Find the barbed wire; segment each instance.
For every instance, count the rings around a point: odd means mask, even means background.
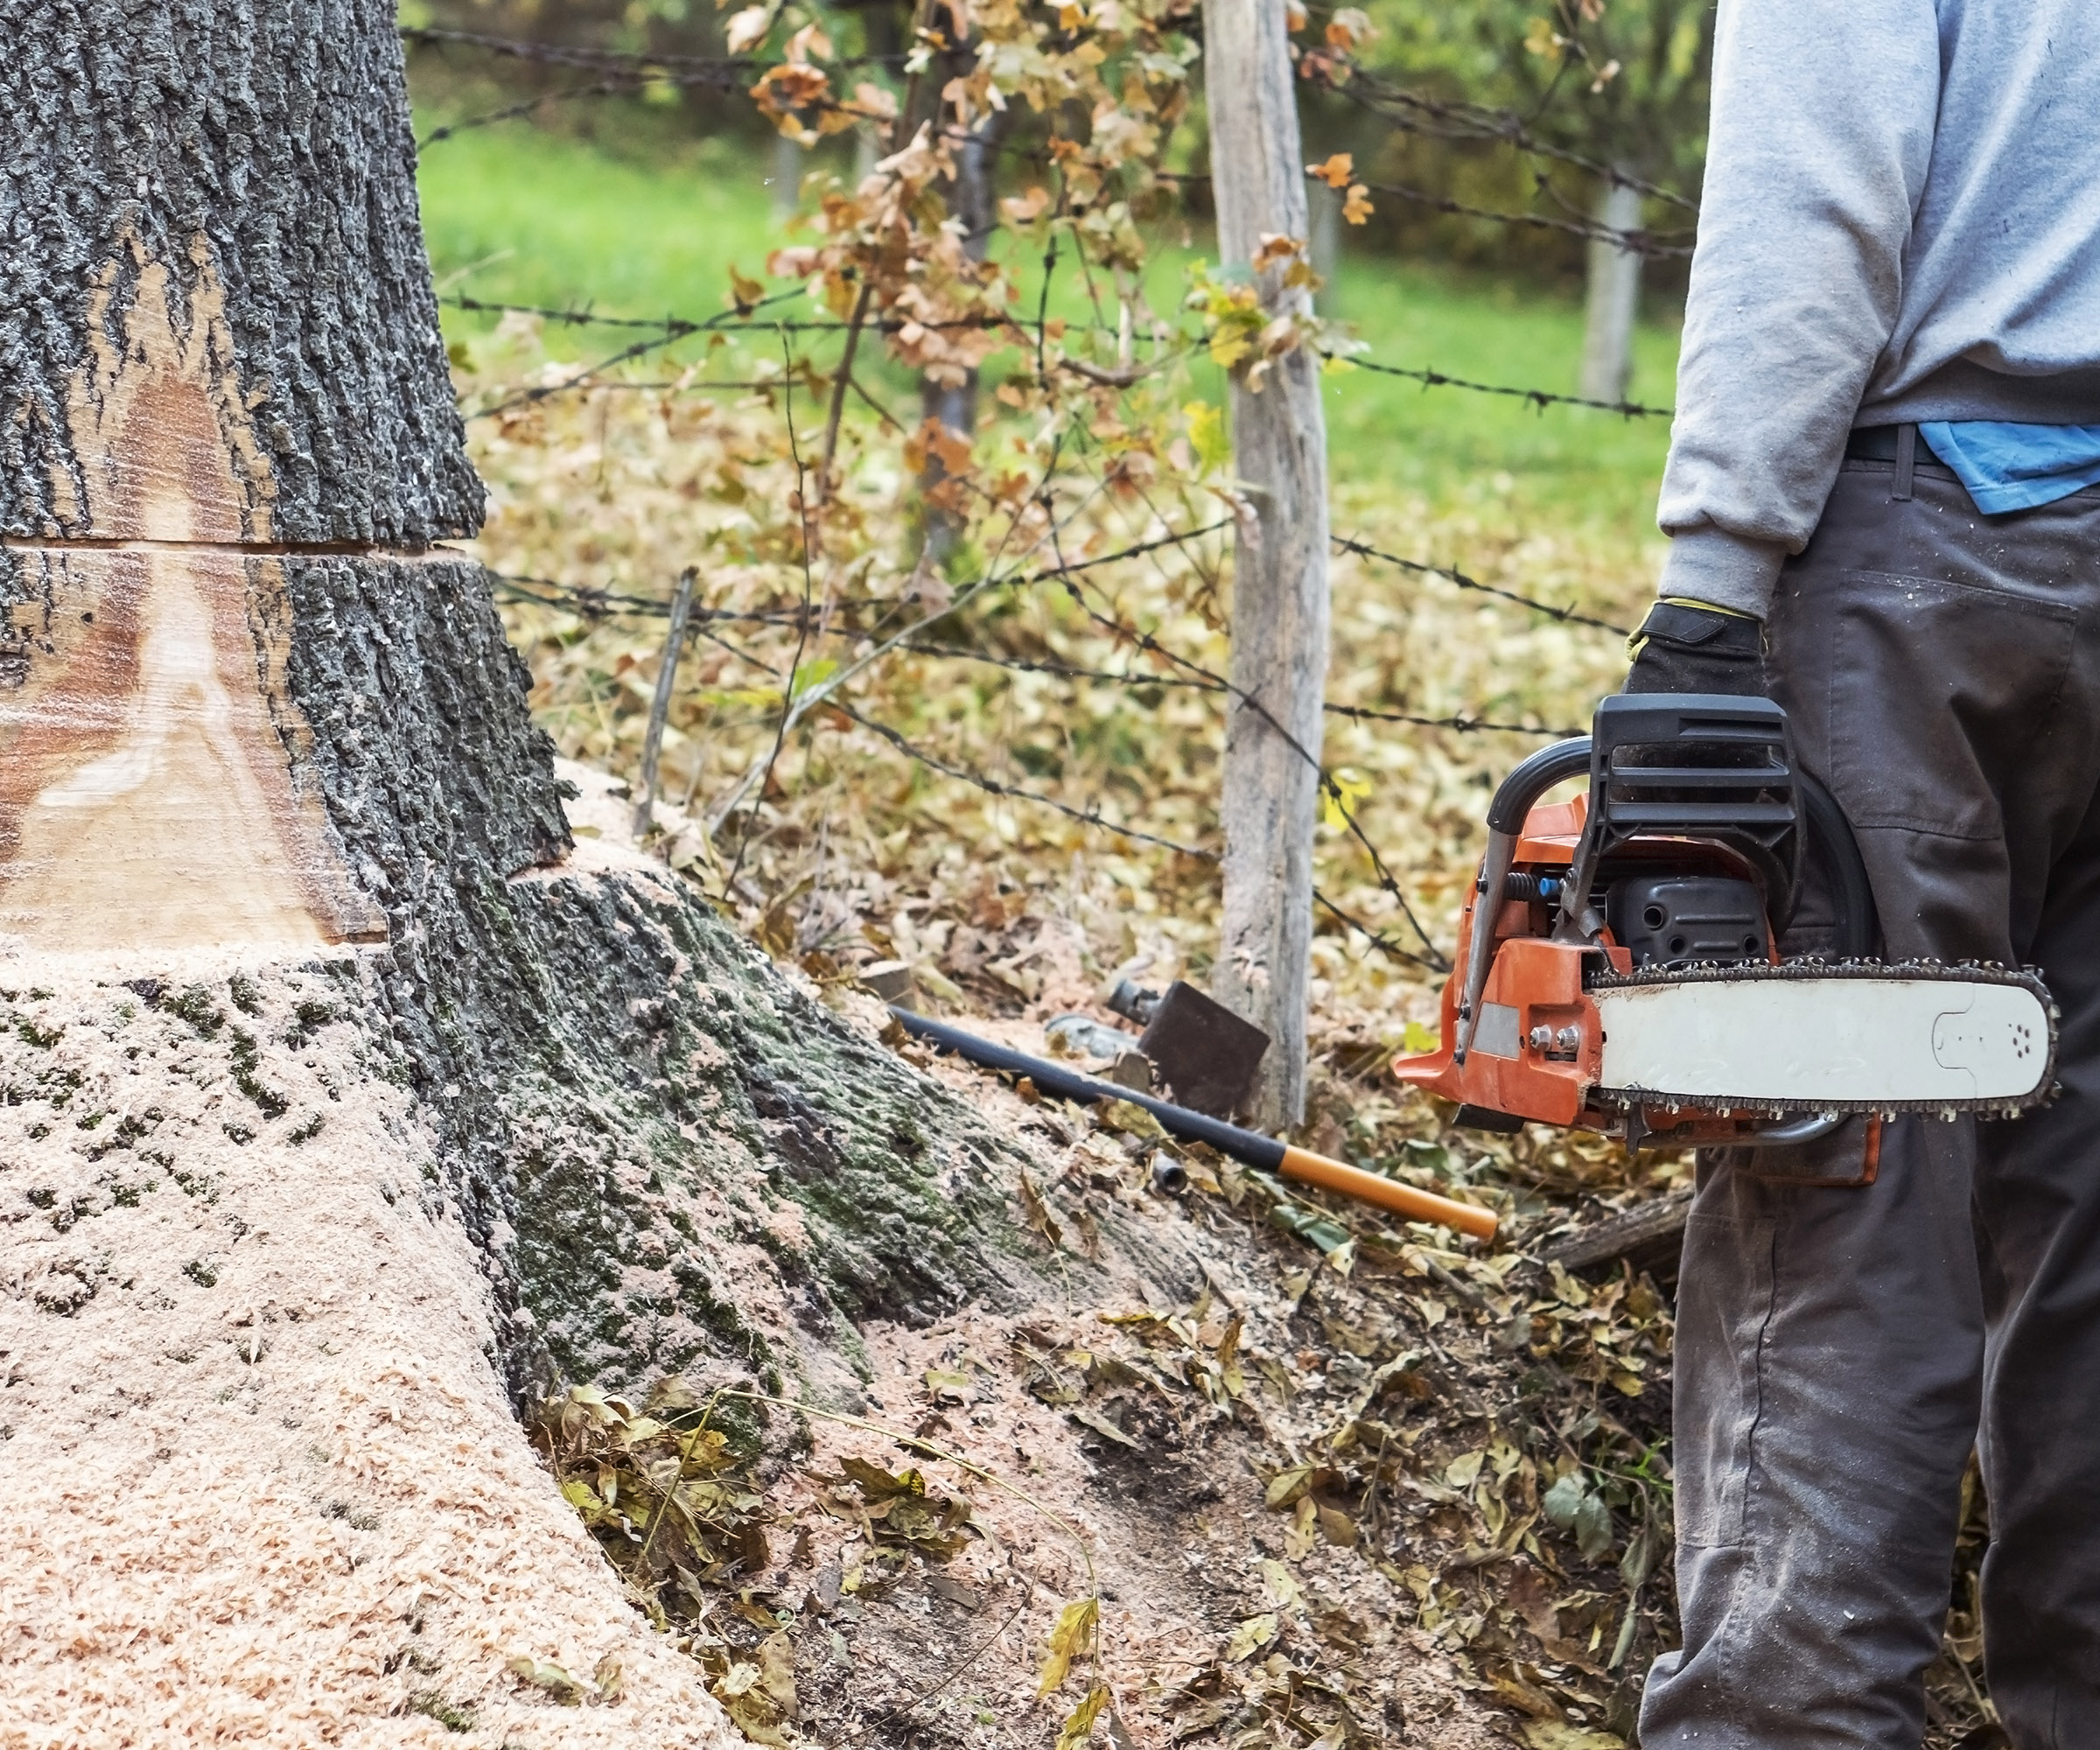
[[[1191,845],[1110,819],[1097,811],[1075,806],[1042,791],[1011,783],[943,759],[915,743],[898,731],[833,698],[826,701],[828,706],[882,738],[906,757],[933,771],[997,797],[1035,803],[1088,827],[1155,846],[1193,859],[1216,864],[1222,854],[1208,847]],[[1362,934],[1374,948],[1424,969],[1443,973],[1450,969],[1440,955],[1433,959],[1410,949],[1341,906],[1316,885],[1312,891],[1314,901],[1347,927]]]
[[[1575,609],[1547,603],[1506,588],[1484,583],[1452,568],[1405,558],[1373,546],[1359,538],[1336,535],[1330,537],[1332,543],[1341,550],[1392,565],[1410,573],[1443,578],[1460,589],[1496,597],[1564,623],[1586,626],[1624,638],[1630,635],[1630,629],[1592,616]]]
[[[669,604],[658,598],[623,594],[598,586],[570,584],[528,574],[506,573],[483,567],[491,581],[515,598],[550,607],[570,607],[590,618],[620,617],[668,618]],[[792,626],[804,616],[800,606],[774,609],[728,609],[695,606],[689,612],[689,623],[714,622]],[[892,610],[906,604],[904,598],[864,597],[836,598],[829,605],[831,612]]]
[[[1185,543],[1234,526],[1234,519],[1223,517],[1193,528],[1147,538],[1108,552],[1006,577],[984,579],[966,586],[957,593],[974,592],[982,584],[1001,588],[1025,587],[1120,563]],[[486,569],[492,580],[514,588],[529,585],[565,596],[586,614],[615,612],[637,617],[668,617],[668,604],[656,598],[620,594],[593,586],[580,586],[526,574],[506,573]],[[692,620],[712,620],[794,626],[803,612],[799,608],[757,610],[716,609],[696,606],[690,612]],[[892,609],[910,605],[913,598],[845,598],[830,603],[828,611]],[[544,596],[525,597],[550,607],[562,603]],[[853,635],[872,635],[867,628],[841,628]],[[820,603],[811,612],[826,612]]]
[[[438,127],[417,139],[416,146],[419,152],[455,136],[533,113],[543,105],[586,95],[611,94],[616,81],[599,81],[556,92],[541,93],[531,99],[510,104],[500,109],[471,116]]]
[[[1385,195],[1452,214],[1521,228],[1548,230],[1585,240],[1607,242],[1628,253],[1664,258],[1688,257],[1693,253],[1693,245],[1663,241],[1669,235],[1646,228],[1620,228],[1579,215],[1564,217],[1479,207],[1449,197],[1405,185],[1372,181],[1352,177],[1350,182],[1371,193]],[[1154,172],[1154,180],[1179,186],[1209,184],[1213,179],[1209,173]],[[1309,181],[1325,182],[1318,167],[1308,165],[1305,172]],[[1542,181],[1542,192],[1551,193],[1550,186]]]
[[[440,298],[440,304],[472,313],[526,315],[560,324],[650,330],[660,338],[615,354],[562,384],[540,386],[524,395],[467,416],[487,417],[528,399],[534,400],[594,386],[704,390],[711,388],[760,389],[787,382],[788,378],[716,384],[596,384],[600,373],[658,346],[700,333],[844,333],[852,329],[850,323],[824,319],[760,320],[746,312],[731,311],[703,322],[674,316],[641,318],[604,315],[587,309],[564,308],[480,299],[457,294]],[[1544,389],[1483,382],[1426,368],[1395,366],[1350,353],[1337,355],[1354,368],[1439,388],[1520,400],[1542,410],[1550,406],[1569,406],[1613,413],[1626,417],[1674,418],[1674,410],[1624,400],[1611,402]],[[1032,326],[1004,317],[984,317],[918,325],[928,328],[1012,329],[1025,340]],[[860,325],[864,329],[890,333],[906,326],[900,318],[871,318]],[[1068,324],[1066,332],[1115,332],[1110,324]],[[767,304],[799,296],[802,287],[770,295]],[[1201,343],[1192,337],[1182,350]]]
[[[605,382],[605,374],[619,366],[699,334],[763,334],[774,338],[811,333],[900,332],[912,326],[934,332],[1012,330],[1018,344],[1028,345],[1027,329],[1012,317],[988,315],[931,320],[885,317],[865,318],[858,324],[827,319],[756,318],[759,310],[805,295],[798,284],[699,320],[671,316],[651,318],[601,316],[592,312],[480,299],[456,293],[438,299],[440,304],[474,313],[519,314],[571,326],[592,326],[648,330],[648,335],[587,366],[559,382],[537,384],[463,416],[470,422],[490,417],[553,397],[592,388],[627,387],[704,392],[711,387],[760,392],[790,388],[797,379],[790,369],[764,380],[710,384],[626,384]],[[1089,332],[1113,332],[1104,325],[1066,325]]]
[[[956,646],[908,640],[901,648],[917,654],[946,660],[962,661],[1006,670],[1137,689],[1153,687],[1222,694],[1228,690],[1221,683],[1195,676],[1119,672],[1088,668],[1054,659],[1024,658]],[[1549,738],[1565,738],[1586,731],[1501,722],[1465,715],[1432,717],[1389,709],[1326,702],[1322,710],[1328,715],[1349,719],[1391,722],[1412,726],[1467,732],[1503,732]]]
[[[637,79],[668,76],[689,79],[714,78],[734,81],[755,77],[787,62],[750,55],[713,56],[612,49],[583,45],[556,44],[447,28],[402,25],[396,32],[404,42],[430,46],[461,46],[531,63],[591,71],[623,72]],[[898,54],[848,56],[826,64],[833,66],[903,66],[907,57]]]
[[[470,312],[527,315],[565,325],[649,329],[676,340],[703,332],[805,333],[850,332],[858,325],[839,318],[754,318],[756,310],[806,294],[799,284],[702,320],[680,317],[644,318],[606,316],[588,309],[562,308],[480,299],[455,293],[439,298],[439,304]],[[982,315],[934,319],[883,316],[864,318],[858,326],[862,332],[895,332],[910,326],[934,332],[1012,329],[1027,334],[1032,326],[1010,316]],[[1116,332],[1110,326],[1065,321],[1065,331]]]
[[[1431,97],[1400,86],[1354,63],[1344,63],[1345,78],[1318,77],[1313,81],[1339,96],[1382,116],[1401,131],[1452,140],[1499,143],[1530,157],[1558,162],[1693,214],[1699,211],[1697,201],[1669,188],[1634,175],[1605,161],[1540,138],[1527,118],[1509,110]]]
[[[920,764],[996,796],[1029,801],[1088,825],[1200,860],[1216,862],[1221,855],[1215,850],[1187,844],[1110,819],[1096,811],[1080,808],[1046,793],[1015,785],[949,762],[916,745],[892,726],[880,723],[834,696],[824,704],[878,736]]]
[[[1487,383],[1457,377],[1429,368],[1396,367],[1348,354],[1346,362],[1374,373],[1417,381],[1425,387],[1447,387],[1492,396],[1520,399],[1542,410],[1550,405],[1576,406],[1614,413],[1622,416],[1674,418],[1674,409],[1652,406],[1623,400],[1614,402],[1544,390]]]
[[[935,659],[961,661],[1011,671],[1137,689],[1154,687],[1222,694],[1229,690],[1223,682],[1188,675],[1137,673],[1092,668],[1052,658],[1030,658],[929,640],[906,640],[898,648]],[[568,608],[589,617],[665,618],[668,605],[659,599],[622,594],[597,586],[564,584],[557,580],[485,570],[492,583],[512,598],[546,607]],[[1326,702],[1322,710],[1333,717],[1465,733],[1502,733],[1554,738],[1586,733],[1583,729],[1502,721],[1466,713],[1432,716],[1390,708]],[[793,628],[804,619],[801,608],[731,609],[695,606],[688,617],[694,626],[718,623]],[[816,615],[893,611],[910,603],[899,598],[844,598],[814,608]],[[826,635],[844,640],[874,635],[873,628],[850,625],[828,626]],[[1137,556],[1123,550],[1096,564]],[[1542,605],[1525,603],[1543,612],[1557,612]]]
[[[493,405],[466,415],[467,421],[484,419],[572,390],[614,367],[692,335],[720,330],[733,320],[748,317],[751,310],[781,302],[801,294],[799,287],[768,295],[749,308],[722,312],[718,318],[695,323],[682,322],[656,334],[640,340],[588,367],[577,377],[562,383],[537,385],[511,396]]]
[[[1546,738],[1566,738],[1590,732],[1586,729],[1500,722],[1466,715],[1431,717],[1382,708],[1350,705],[1329,702],[1322,708],[1330,715],[1362,720],[1393,722],[1418,727],[1452,731],[1463,733],[1492,732],[1519,734]]]
[[[1606,242],[1625,253],[1660,259],[1688,259],[1694,252],[1694,244],[1665,242],[1661,235],[1647,228],[1623,229],[1588,219],[1482,208],[1448,197],[1404,185],[1367,181],[1362,185],[1371,193],[1390,197],[1449,214],[1490,221],[1520,228],[1547,230],[1586,241]]]
[[[564,308],[480,299],[459,293],[439,298],[439,304],[470,312],[531,316],[562,325],[647,329],[676,332],[680,338],[701,331],[701,322],[670,315],[661,318],[620,317],[603,314],[589,309]],[[780,294],[784,298],[794,295],[791,291]],[[724,315],[733,316],[738,312],[732,312]]]

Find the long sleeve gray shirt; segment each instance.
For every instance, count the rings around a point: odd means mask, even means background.
[[[1709,151],[1681,355],[1675,425],[1658,519],[1672,539],[1662,592],[1763,614],[1783,559],[1807,544],[1835,480],[1851,427],[1923,420],[2100,424],[2100,0],[1719,0]]]

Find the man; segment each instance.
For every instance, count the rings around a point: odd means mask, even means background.
[[[1710,153],[1661,520],[1673,543],[1628,690],[1766,692],[1788,707],[1799,754],[1846,808],[1871,873],[1887,957],[1979,958],[2040,965],[2062,1012],[2059,1100],[2018,1122],[1852,1121],[1824,1143],[1788,1153],[1708,1155],[1686,1240],[1679,1313],[1676,1464],[1684,1649],[1656,1662],[1642,1711],[1646,1747],[1918,1746],[1924,1726],[1922,1673],[1941,1642],[1965,1462],[1980,1452],[1993,1533],[1981,1582],[1990,1690],[2020,1750],[2100,1745],[2100,0],[1719,0]]]

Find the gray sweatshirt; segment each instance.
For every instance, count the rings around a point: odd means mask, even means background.
[[[1684,334],[1673,437],[1658,517],[1672,541],[1662,591],[1763,614],[1783,558],[1803,548],[1823,512],[1852,426],[1940,420],[2100,424],[2100,0],[1719,0],[1708,158]]]

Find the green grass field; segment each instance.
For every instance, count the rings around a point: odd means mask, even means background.
[[[420,178],[426,233],[440,290],[496,300],[591,307],[612,315],[706,317],[722,310],[730,266],[756,276],[769,251],[789,239],[772,214],[767,156],[718,139],[624,150],[514,122],[457,135],[428,148]],[[1344,493],[1419,495],[1439,507],[1474,505],[1523,525],[1537,520],[1641,542],[1651,534],[1655,491],[1667,444],[1667,423],[1565,408],[1534,409],[1522,402],[1353,371],[1327,378],[1331,466]],[[1368,359],[1495,383],[1569,392],[1576,377],[1582,316],[1572,302],[1387,257],[1345,252],[1330,309],[1370,346]],[[1676,352],[1675,330],[1648,325],[1640,334],[1633,399],[1667,405]],[[1183,248],[1178,225],[1149,276],[1147,293],[1161,311],[1172,312],[1204,238]],[[560,357],[598,357],[622,344],[618,333],[550,328],[549,344]],[[1086,307],[1075,276],[1067,274],[1053,305],[1076,318]],[[449,331],[472,334],[488,320],[447,312]],[[1219,375],[1206,365],[1197,376],[1200,392],[1217,396]]]

